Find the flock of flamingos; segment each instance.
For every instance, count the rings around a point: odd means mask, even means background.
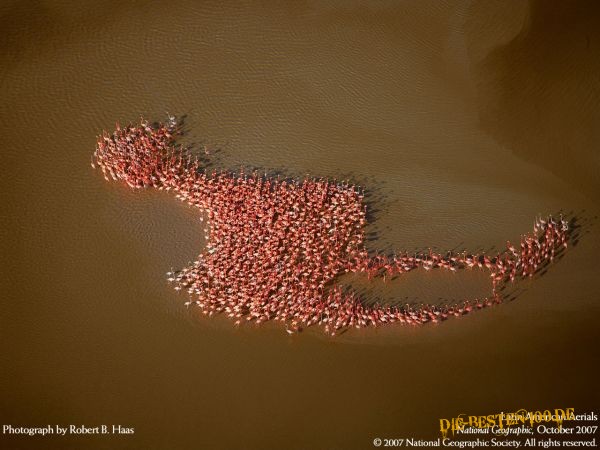
[[[507,243],[506,250],[491,258],[483,254],[452,253],[440,254],[429,251],[421,254],[369,255],[365,246],[366,209],[363,192],[355,186],[318,179],[295,181],[260,176],[256,173],[232,173],[202,170],[201,163],[184,148],[174,146],[175,137],[180,131],[174,118],[170,117],[166,124],[151,124],[142,119],[139,124],[122,127],[117,124],[115,132],[99,135],[91,167],[100,167],[106,179],[120,180],[133,189],[152,187],[174,192],[178,198],[208,215],[206,250],[190,266],[167,275],[177,290],[185,290],[191,295],[185,306],[198,306],[204,314],[226,313],[237,325],[251,321],[258,323],[273,320],[284,322],[288,333],[294,333],[312,325],[321,325],[327,333],[334,335],[342,330],[394,323],[417,324],[441,321],[451,316],[458,316],[501,302],[499,287],[514,279],[531,276],[554,259],[568,241],[568,222],[562,219],[537,219],[532,233],[523,236],[518,244]],[[489,271],[492,289],[489,297],[446,306],[423,305],[419,307],[379,305],[365,305],[355,293],[346,291],[332,281],[346,272],[365,272],[369,278],[380,277],[389,278],[418,268],[423,270],[477,268]]]

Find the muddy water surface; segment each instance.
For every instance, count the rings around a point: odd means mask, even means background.
[[[598,407],[594,369],[598,362],[598,196],[599,99],[598,60],[600,13],[595,2],[569,2],[561,7],[543,2],[396,2],[369,4],[349,2],[251,3],[229,2],[94,2],[4,2],[0,9],[0,85],[4,166],[2,184],[2,258],[0,414],[3,423],[27,426],[51,424],[118,424],[135,428],[135,436],[46,438],[0,437],[2,448],[273,448],[321,449],[372,448],[373,437],[438,437],[439,418],[517,410],[573,407],[582,411]],[[164,192],[131,192],[104,179],[88,165],[98,131],[143,116],[162,119],[166,111],[186,117],[187,141],[207,146],[217,168],[257,167],[291,174],[349,178],[372,190],[371,248],[493,249],[531,229],[534,215],[562,211],[577,219],[579,242],[542,277],[516,285],[517,298],[510,303],[437,326],[352,331],[332,339],[315,330],[290,337],[277,325],[236,329],[225,319],[208,320],[182,306],[186,298],[169,288],[164,273],[192,261],[204,246],[197,215]],[[414,273],[364,292],[395,300],[435,301],[443,297],[472,297],[486,286],[477,274]],[[350,280],[364,290],[365,280]]]

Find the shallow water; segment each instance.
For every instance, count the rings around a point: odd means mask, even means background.
[[[1,335],[0,415],[3,423],[29,426],[51,424],[119,424],[136,428],[134,437],[0,438],[3,447],[18,448],[372,448],[373,437],[438,437],[439,418],[525,409],[573,408],[584,411],[598,406],[594,372],[598,362],[598,204],[599,84],[598,80],[599,10],[592,2],[491,4],[465,2],[297,3],[293,8],[269,2],[260,4],[179,2],[171,7],[142,2],[62,3],[9,2],[0,6],[2,127],[5,168],[2,180],[2,253],[4,257]],[[105,180],[88,165],[98,131],[138,118],[161,119],[167,111],[185,117],[188,141],[207,146],[217,168],[257,167],[291,174],[349,178],[372,190],[374,248],[492,249],[531,229],[534,215],[564,211],[577,219],[579,240],[544,276],[515,285],[515,301],[436,326],[352,330],[332,339],[315,330],[289,337],[278,324],[236,329],[224,318],[209,320],[182,306],[186,298],[169,288],[163,273],[193,260],[204,244],[196,213],[164,193],[131,191]],[[476,274],[415,273],[369,290],[373,296],[436,301],[443,294],[470,297],[483,286]]]

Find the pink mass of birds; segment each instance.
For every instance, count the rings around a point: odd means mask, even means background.
[[[173,116],[164,124],[152,125],[142,119],[138,125],[118,126],[112,134],[105,132],[99,136],[91,167],[100,167],[106,179],[120,180],[133,189],[152,187],[174,192],[178,198],[208,215],[206,248],[190,266],[167,275],[177,290],[185,290],[191,295],[185,306],[198,306],[206,316],[222,312],[233,319],[236,325],[252,321],[259,323],[273,320],[285,322],[287,332],[291,334],[313,325],[320,325],[331,335],[352,327],[358,328],[395,323],[418,324],[441,321],[451,316],[458,316],[502,302],[498,287],[517,278],[530,277],[555,257],[562,247],[567,248],[568,222],[562,219],[536,219],[532,233],[522,236],[520,244],[508,243],[506,250],[491,258],[484,254],[450,253],[443,255],[430,251],[422,253],[369,256],[365,246],[366,207],[363,194],[357,187],[324,179],[306,179],[295,181],[260,176],[256,173],[233,173],[202,170],[201,163],[184,148],[173,145],[179,130]],[[333,282],[337,276],[350,272],[365,272],[370,279],[377,277],[389,278],[419,268],[429,271],[438,268],[453,271],[465,268],[479,268],[489,271],[492,287],[490,296],[445,306],[423,305],[418,307],[364,304],[356,293],[346,291]]]

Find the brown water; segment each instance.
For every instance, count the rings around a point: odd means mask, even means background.
[[[466,2],[312,3],[173,2],[171,7],[149,2],[15,2],[0,5],[0,85],[4,167],[2,179],[2,269],[0,411],[2,425],[29,426],[52,424],[118,424],[135,428],[135,435],[31,438],[0,435],[1,448],[217,448],[370,449],[374,438],[437,438],[440,418],[526,409],[573,408],[582,411],[599,407],[597,385],[600,239],[598,229],[600,82],[600,10],[596,2]],[[492,248],[531,229],[534,216],[563,210],[577,217],[580,241],[541,278],[518,284],[516,301],[436,326],[351,331],[333,339],[312,331],[289,337],[277,326],[235,328],[225,319],[208,320],[183,306],[184,297],[169,288],[163,273],[191,261],[203,246],[196,214],[163,192],[134,193],[104,179],[88,165],[97,132],[119,121],[163,118],[166,111],[187,117],[188,141],[209,146],[219,167],[255,166],[300,175],[351,177],[376,192],[373,248]],[[372,291],[383,298],[422,301],[468,296],[484,285],[476,274],[413,274],[385,285],[378,283]]]

